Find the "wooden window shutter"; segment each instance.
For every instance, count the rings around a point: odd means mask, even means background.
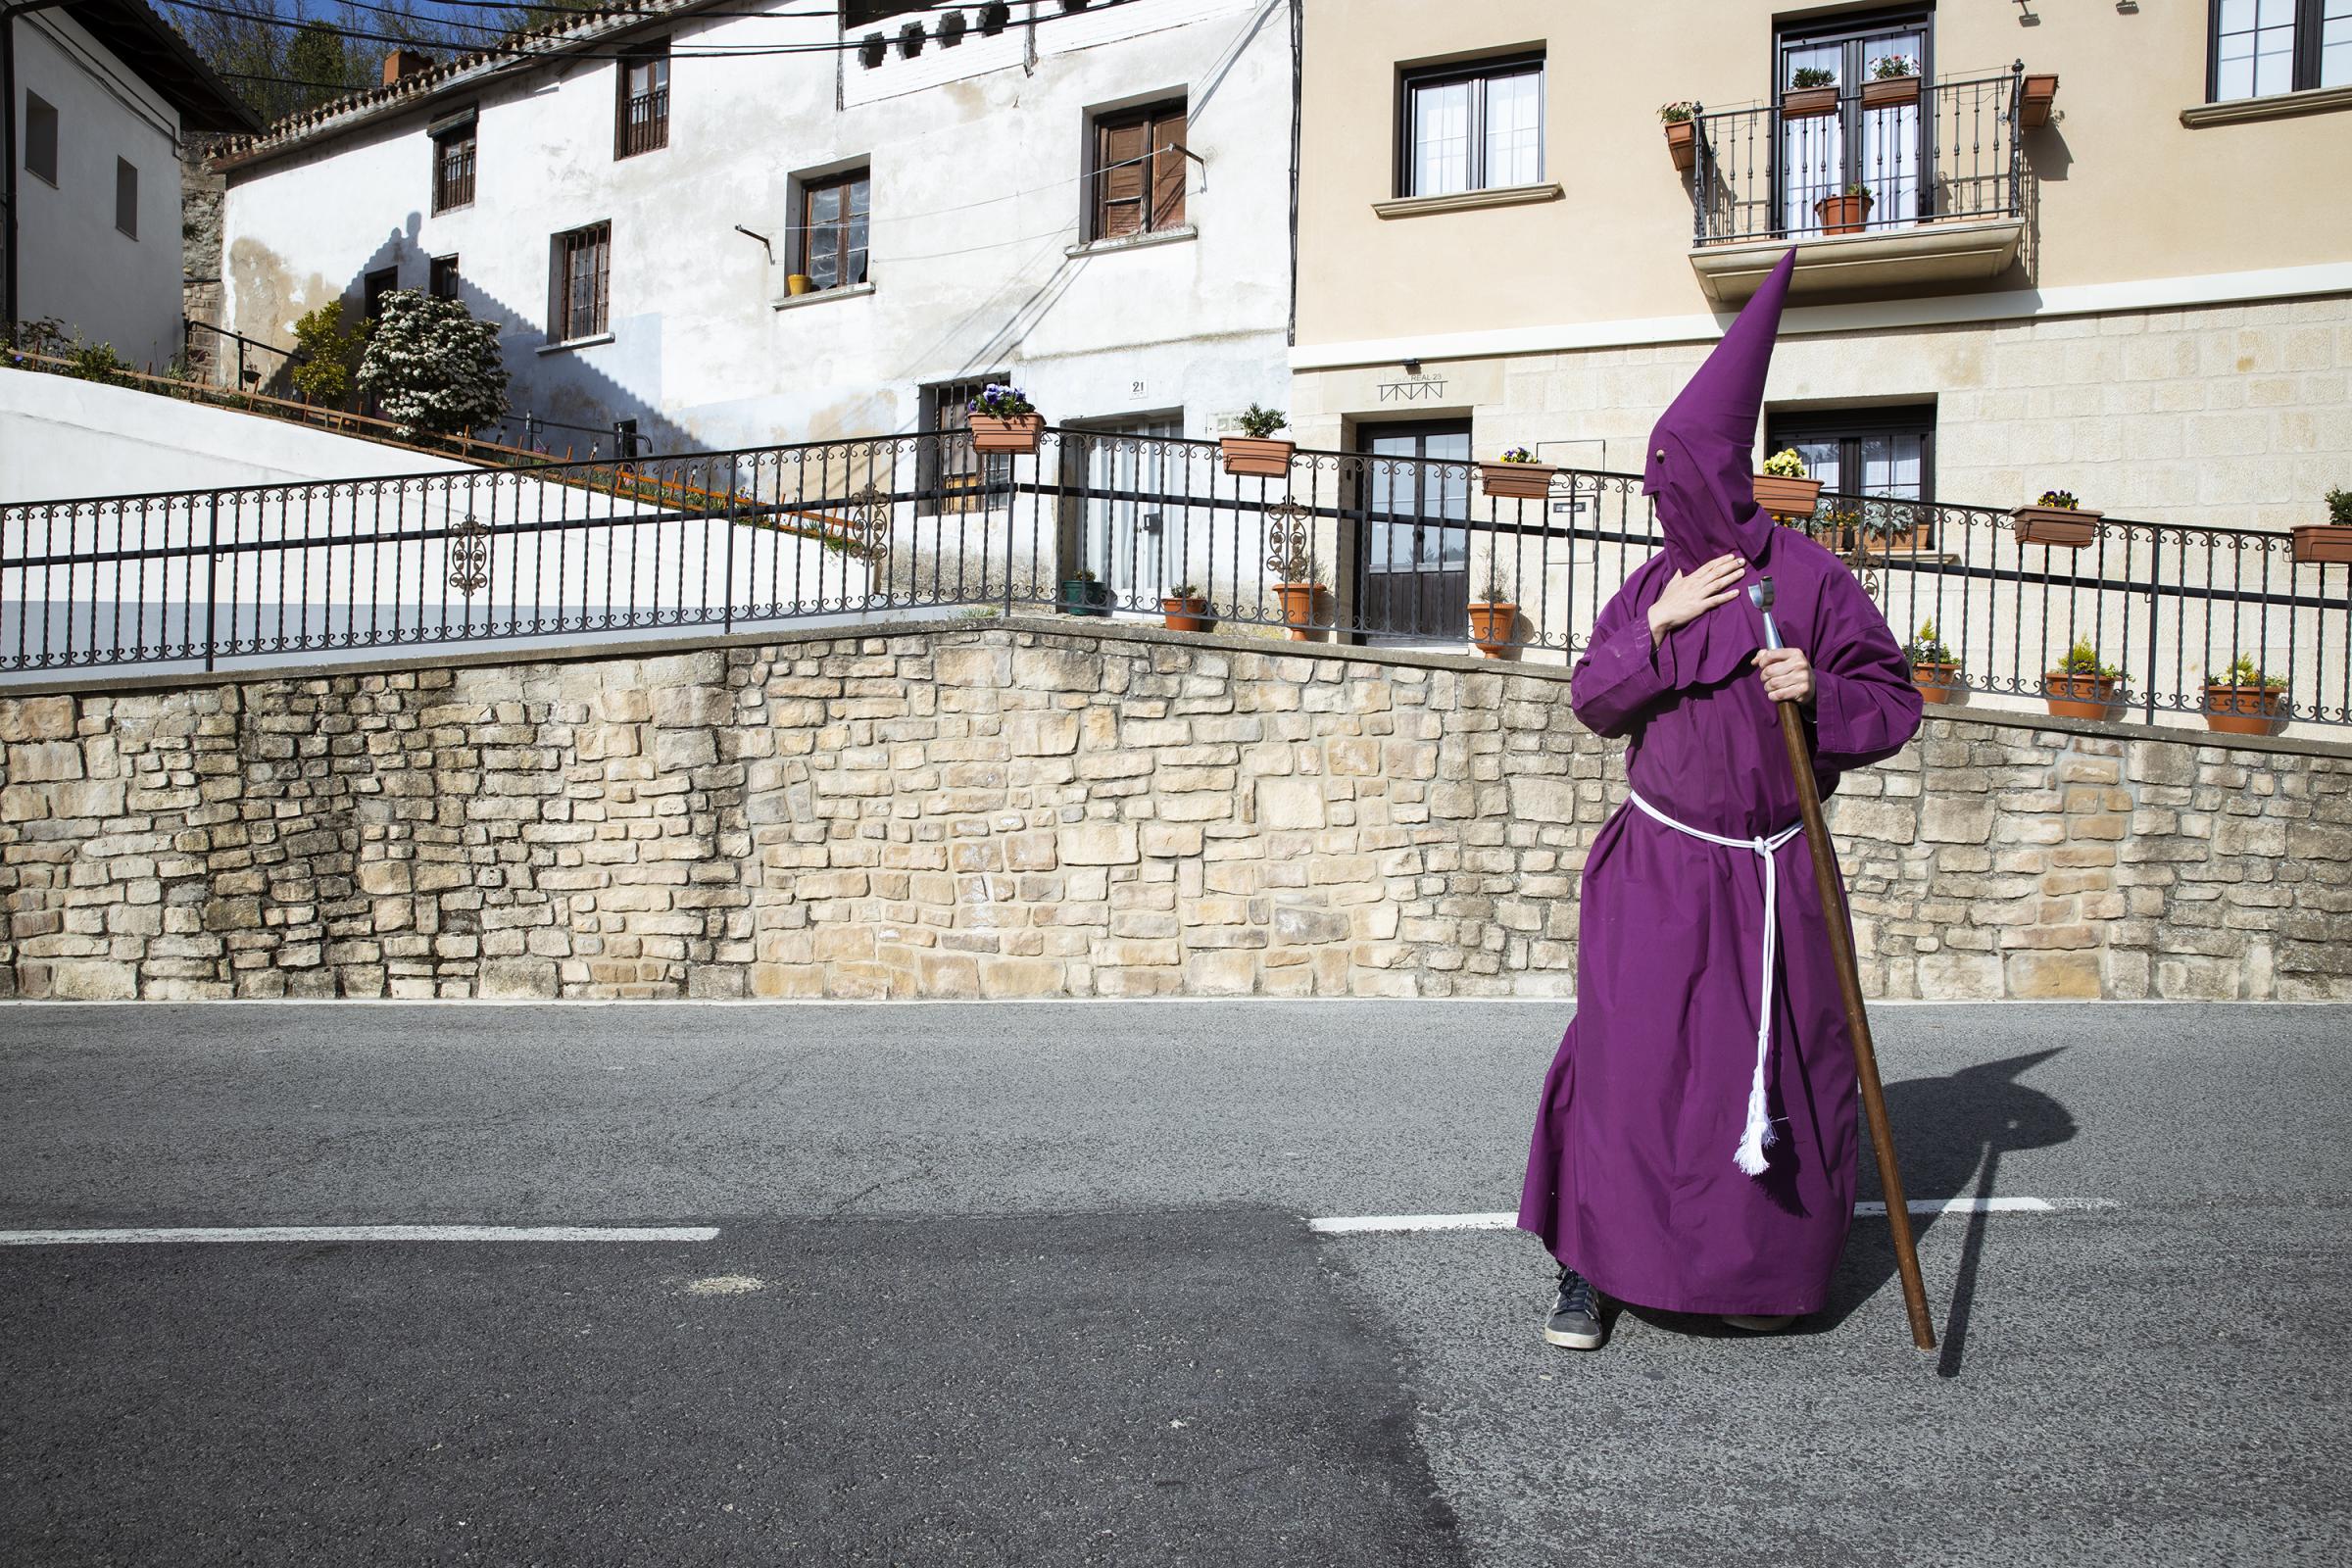
[[[1182,225],[1185,220],[1185,198],[1187,183],[1187,160],[1181,152],[1169,150],[1186,146],[1187,115],[1181,108],[1163,111],[1150,122],[1150,144],[1152,149],[1152,204],[1148,227],[1154,230]]]
[[[1122,124],[1104,124],[1099,127],[1099,155],[1097,237],[1107,239],[1129,236],[1144,229],[1147,166],[1143,161],[1150,144],[1149,122],[1132,122]]]

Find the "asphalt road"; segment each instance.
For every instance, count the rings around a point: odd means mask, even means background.
[[[1934,1218],[1921,1242],[1942,1350],[1909,1348],[1882,1221],[1858,1220],[1831,1309],[1790,1336],[1755,1341],[1658,1314],[1621,1313],[1601,1354],[1551,1351],[1535,1336],[1549,1271],[1533,1242],[1509,1231],[1313,1236],[1303,1217],[1511,1208],[1533,1096],[1567,1009],[1531,1004],[1245,1004],[943,1006],[0,1006],[0,1228],[399,1223],[716,1225],[710,1242],[0,1247],[0,1560],[34,1563],[1877,1563],[2334,1562],[2352,1551],[2352,1009],[2265,1006],[1887,1007],[1876,1019],[1912,1197],[2030,1196],[2112,1206]]]

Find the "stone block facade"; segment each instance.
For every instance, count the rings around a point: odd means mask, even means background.
[[[1178,636],[1120,625],[1011,621],[734,641],[692,651],[246,676],[200,684],[0,699],[0,994],[31,998],[1567,996],[1573,987],[1581,859],[1624,790],[1620,750],[1573,721],[1563,671],[1454,659]],[[1950,715],[1886,765],[1851,777],[1835,809],[1870,992],[1885,997],[2352,998],[2352,748],[2254,743],[2236,750],[2179,735]]]

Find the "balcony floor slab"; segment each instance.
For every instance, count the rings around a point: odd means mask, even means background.
[[[1877,289],[1898,289],[1983,279],[1998,275],[2016,262],[2026,227],[2021,218],[1925,223],[1849,235],[1796,239],[1797,262],[1789,292],[1795,296]],[[1700,246],[1690,251],[1690,265],[1711,301],[1735,307],[1751,297],[1792,243],[1785,238]]]

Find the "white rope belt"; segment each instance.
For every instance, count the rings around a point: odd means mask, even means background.
[[[1634,793],[1631,802],[1654,820],[1685,835],[1730,849],[1747,850],[1758,856],[1763,865],[1763,926],[1761,978],[1755,1058],[1742,1136],[1735,1154],[1735,1163],[1748,1176],[1762,1175],[1766,1168],[1765,1149],[1776,1140],[1766,1106],[1766,1069],[1771,1036],[1777,946],[1777,870],[1774,853],[1802,831],[1801,821],[1769,836],[1741,840],[1709,833],[1678,821]]]

